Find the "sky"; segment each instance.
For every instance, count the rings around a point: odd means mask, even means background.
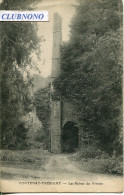
[[[38,36],[42,37],[43,36],[45,40],[45,41],[40,43],[41,51],[40,60],[38,63],[38,67],[41,72],[40,74],[44,77],[46,77],[50,75],[51,74],[52,60],[52,52],[53,34],[53,14],[57,11],[62,18],[62,41],[68,41],[69,37],[69,33],[70,29],[69,26],[71,19],[73,16],[75,12],[75,9],[74,4],[76,4],[76,0],[42,0],[42,2],[36,5],[35,10],[48,10],[49,12],[49,22],[39,22],[37,23],[38,27]],[[38,74],[38,72],[33,72],[35,71],[31,72],[34,73]]]

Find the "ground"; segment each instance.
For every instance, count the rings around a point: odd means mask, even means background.
[[[45,187],[44,189],[46,193],[50,189],[54,191],[55,189],[55,185],[49,186],[44,183],[42,185],[42,182],[60,182],[61,184],[62,190],[71,192],[71,190],[76,191],[86,191],[88,186],[88,190],[91,191],[88,185],[92,186],[96,191],[110,191],[116,192],[118,184],[120,186],[119,190],[121,193],[122,189],[122,177],[120,176],[116,176],[104,174],[98,174],[86,171],[80,169],[79,166],[78,162],[72,161],[71,158],[72,154],[51,154],[48,161],[37,168],[36,167],[31,169],[25,168],[15,168],[11,166],[3,166],[1,171],[2,181],[2,186],[9,189],[9,184],[12,188],[14,184],[19,184],[19,181],[40,181],[40,184]],[[25,192],[30,192],[31,188],[33,191],[35,188],[35,192],[39,191],[39,187],[35,185],[33,189],[33,186],[27,187],[23,185],[23,189],[22,186],[18,186],[18,191]],[[40,188],[40,192],[42,192],[44,188]],[[48,187],[53,187],[53,190],[52,188]]]
[[[33,168],[34,169],[15,168],[11,166],[3,166],[1,171],[2,171],[3,178],[10,178],[8,179],[14,178],[12,179],[21,178],[31,178],[42,179],[40,178],[47,179],[51,179],[53,180],[57,178],[60,179],[72,179],[79,180],[80,178],[85,180],[86,179],[91,179],[96,178],[101,176],[101,178],[106,177],[108,177],[108,175],[104,174],[99,174],[93,173],[86,171],[81,170],[79,167],[79,166],[78,162],[73,162],[70,158],[72,154],[52,154],[49,159],[48,163],[45,164],[40,167],[37,168],[39,169]],[[121,177],[118,176],[114,176],[117,180],[121,178]],[[114,177],[109,175],[109,178]]]

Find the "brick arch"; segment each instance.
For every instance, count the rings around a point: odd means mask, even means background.
[[[74,123],[72,124],[78,127],[78,125],[76,121],[69,120],[67,121],[63,124],[62,129],[63,131],[63,129],[66,125],[66,124],[70,123]]]
[[[76,119],[74,119],[67,117],[69,118],[65,118],[63,121],[62,126],[62,130],[63,128],[64,127],[66,123],[71,122],[76,123],[74,124],[78,125],[78,123]]]
[[[62,104],[62,127],[69,121],[71,121],[77,124],[78,124],[78,119],[77,121],[75,106],[69,102],[65,101],[63,101]]]
[[[61,152],[72,153],[70,152],[75,152],[75,150],[79,148],[79,129],[76,123],[72,121],[68,121],[63,127],[61,133]]]

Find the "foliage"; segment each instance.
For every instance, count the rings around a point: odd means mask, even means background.
[[[43,134],[42,129],[42,124],[40,120],[38,118],[36,114],[36,110],[34,106],[34,109],[22,118],[23,124],[24,122],[24,126],[27,130],[28,128],[27,136],[25,142],[29,143],[28,144],[28,150],[29,148],[31,149],[36,148],[34,149],[39,148],[43,148],[42,139],[43,135],[41,134]]]
[[[122,2],[114,0],[97,0],[93,1],[87,0],[82,0],[76,8],[76,13],[72,20],[70,27],[71,27],[71,31],[70,40],[61,47],[61,63],[62,71],[60,77],[53,82],[57,92],[61,93],[62,98],[65,98],[75,104],[78,115],[79,125],[83,132],[92,132],[100,142],[99,147],[110,154],[117,148],[116,146],[120,147],[118,142],[122,129],[122,52],[122,46],[121,42],[122,38]]]
[[[31,7],[37,3],[37,2],[41,2],[41,0],[2,0],[1,7],[2,10],[21,10],[34,9]]]
[[[88,147],[81,148],[79,155],[79,159],[86,158],[84,159],[95,158],[97,157],[98,160],[101,156],[104,158],[108,158],[109,157],[108,154],[95,147],[91,146],[86,146]]]
[[[24,123],[21,123],[19,126],[15,127],[12,133],[12,136],[14,137],[8,136],[7,138],[8,142],[7,147],[5,144],[5,149],[6,147],[8,148],[18,150],[18,149],[22,149],[22,150],[28,147],[27,136],[28,129],[26,127],[25,129]]]
[[[106,159],[102,159],[103,158],[99,159],[95,159],[95,160],[93,159],[89,160],[89,162],[91,166],[90,165],[90,169],[89,171],[100,173],[104,173],[115,174],[122,175],[123,171],[123,169],[122,162],[118,161],[118,159],[112,158]]]
[[[47,149],[50,147],[50,116],[51,112],[50,105],[50,91],[49,84],[47,87],[39,89],[35,94],[34,103],[35,101],[36,111],[37,115],[39,119],[42,123],[43,133],[43,135],[41,135],[41,139],[44,140],[44,143]]]
[[[37,28],[36,24],[33,24],[29,22],[0,22],[1,36],[0,44],[1,54],[0,58],[1,60],[1,91],[1,132],[2,140],[1,147],[9,147],[9,143],[10,139],[13,140],[14,130],[16,128],[20,125],[22,116],[23,115],[32,110],[32,90],[31,92],[32,81],[29,69],[35,68],[35,64],[31,56],[32,52],[35,52],[38,57],[39,51],[39,46],[38,48],[39,39],[36,32]],[[3,0],[0,6],[1,10],[17,9],[30,8],[30,4],[27,4],[27,1],[7,0]],[[23,134],[19,141],[24,143]],[[34,1],[29,1],[32,2]]]
[[[4,166],[10,166],[15,168],[15,167],[27,169],[41,169],[41,165],[42,166],[47,163],[47,162],[49,158],[48,156],[51,155],[48,152],[41,149],[40,150],[36,149],[31,149],[33,150],[28,150],[28,152],[23,150],[18,151],[20,152],[13,150],[2,150],[1,153],[1,164]]]
[[[115,174],[122,175],[123,173],[123,157],[120,156],[115,158],[114,156],[111,157],[106,153],[105,152],[98,149],[94,147],[88,146],[90,147],[85,148],[82,150],[76,153],[72,156],[70,158],[75,161],[79,163],[80,169],[87,171],[98,173],[104,173]]]
[[[44,140],[44,134],[43,136],[40,129],[36,132],[35,137],[35,141],[39,142],[43,142]]]

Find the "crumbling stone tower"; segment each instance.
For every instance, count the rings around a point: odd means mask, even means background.
[[[58,77],[61,71],[60,62],[60,46],[62,42],[62,29],[61,24],[62,20],[58,13],[55,13],[54,16],[53,36],[53,40],[52,61],[52,69],[51,82],[51,86],[54,79],[56,79]],[[52,100],[51,103],[51,152],[58,153],[62,152],[61,151],[61,102],[57,100]]]
[[[77,126],[77,122],[76,117],[74,105],[70,104],[71,103],[64,100],[53,100],[51,97],[51,152],[56,153],[60,153],[64,151],[64,150],[68,152],[73,149],[76,149],[78,146],[79,135]],[[61,72],[60,59],[60,48],[62,41],[62,20],[58,13],[55,13],[54,16],[53,36],[53,42],[52,65],[51,84],[51,94],[53,90],[54,92],[54,88],[52,84],[54,80],[58,77]]]

